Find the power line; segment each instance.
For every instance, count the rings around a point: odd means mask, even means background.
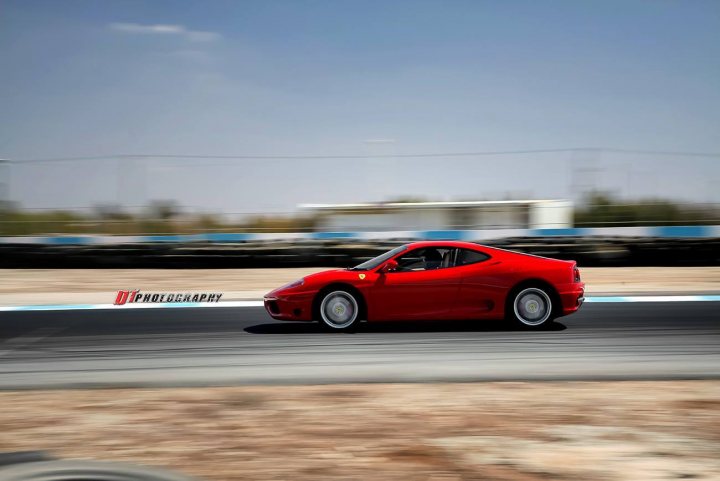
[[[204,159],[225,160],[345,160],[399,158],[429,158],[452,157],[467,157],[553,153],[584,152],[648,155],[720,158],[720,153],[704,152],[665,151],[630,149],[599,148],[564,148],[560,149],[545,149],[461,152],[426,153],[390,154],[368,155],[349,155],[345,154],[335,155],[217,155],[195,154],[114,154],[91,156],[39,158],[21,159],[3,159],[6,163],[19,164],[102,160],[161,159],[193,159],[200,160]]]

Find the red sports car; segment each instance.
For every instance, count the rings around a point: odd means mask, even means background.
[[[551,259],[464,242],[410,242],[352,268],[325,271],[313,274],[274,290],[264,297],[264,306],[274,319],[294,321],[318,321],[331,330],[350,330],[360,321],[405,320],[438,320],[507,319],[530,328],[539,327],[555,318],[575,312],[584,301],[584,288],[576,262]]]

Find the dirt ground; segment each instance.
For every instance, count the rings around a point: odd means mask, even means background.
[[[66,458],[97,458],[167,467],[210,480],[338,480],[389,481],[508,480],[519,481],[562,480],[604,481],[611,480],[646,481],[675,479],[720,480],[720,381],[681,381],[677,382],[599,382],[277,386],[182,389],[91,390],[0,392],[0,451],[43,449]]]
[[[324,269],[320,268],[287,268],[283,269],[200,269],[194,270],[128,269],[76,269],[54,270],[10,269],[0,270],[0,305],[100,303],[112,303],[118,289],[138,289],[157,292],[217,291],[224,292],[223,300],[258,299],[274,288],[304,276]],[[585,268],[581,270],[583,279],[587,283],[587,295],[679,293],[684,294],[720,292],[720,267],[659,268],[655,267],[638,268]]]

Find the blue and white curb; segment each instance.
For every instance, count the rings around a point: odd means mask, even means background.
[[[720,225],[700,225],[698,226],[650,226],[628,227],[573,228],[454,230],[363,231],[312,232],[278,233],[208,233],[169,235],[108,236],[104,235],[18,236],[0,237],[0,244],[83,245],[105,245],[161,243],[236,243],[266,241],[355,240],[443,240],[476,241],[499,239],[511,237],[630,237],[659,238],[720,238]]]
[[[713,302],[720,301],[720,295],[678,295],[656,296],[649,295],[645,296],[606,296],[586,297],[584,302],[597,303],[633,303],[646,302],[650,303],[655,302]]]
[[[0,312],[19,311],[64,311],[87,310],[111,310],[143,309],[186,308],[249,307],[261,307],[264,305],[262,300],[242,300],[238,301],[227,301],[216,303],[201,303],[197,302],[179,303],[133,303],[121,305],[107,304],[82,304],[34,305],[12,306],[0,306]]]
[[[0,312],[25,311],[65,311],[88,310],[112,310],[145,309],[186,308],[212,308],[235,307],[263,307],[263,300],[241,300],[237,301],[227,301],[216,303],[135,303],[122,305],[106,304],[84,304],[48,305],[0,306]],[[586,303],[646,303],[669,302],[720,302],[720,295],[675,295],[655,296],[650,295],[646,296],[597,296],[584,298]]]

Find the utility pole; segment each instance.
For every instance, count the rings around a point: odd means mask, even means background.
[[[0,158],[0,231],[0,235],[7,235],[7,219],[4,214],[10,211],[11,207],[10,196],[10,165],[11,161],[8,159]]]
[[[581,200],[583,196],[592,191],[596,190],[598,181],[598,175],[602,170],[597,166],[599,149],[576,149],[572,154],[570,161],[570,191],[574,201]]]
[[[4,211],[9,210],[11,205],[10,194],[10,169],[11,159],[0,158],[0,211]]]

